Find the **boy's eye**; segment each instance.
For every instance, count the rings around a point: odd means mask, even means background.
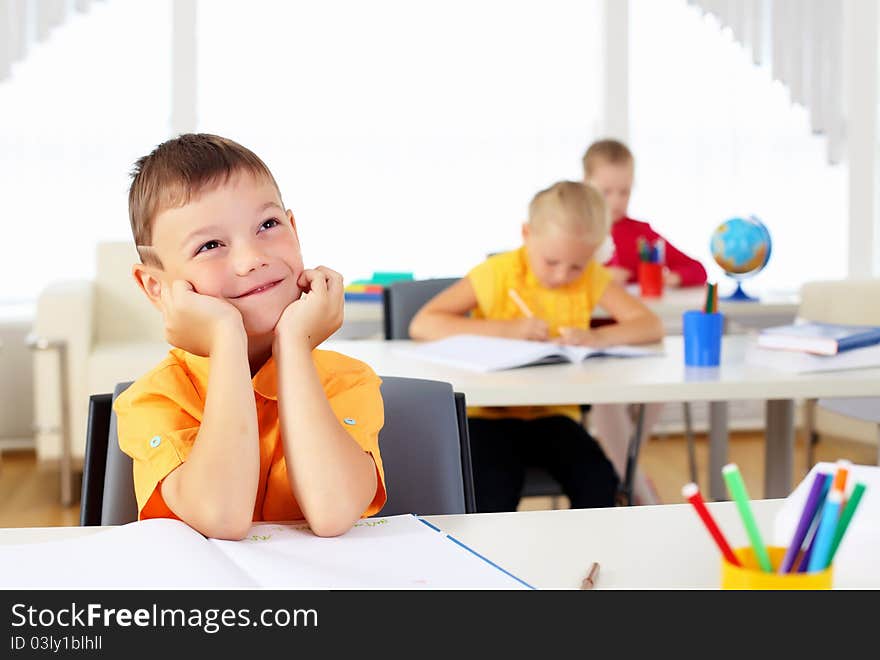
[[[273,218],[264,221],[260,226],[261,230],[265,230],[270,229],[280,224],[277,219]]]
[[[205,243],[200,247],[198,249],[196,254],[197,254],[218,248],[220,246],[220,242],[216,240],[212,240]]]

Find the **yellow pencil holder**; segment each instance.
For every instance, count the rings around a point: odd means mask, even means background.
[[[768,573],[761,570],[752,547],[734,548],[735,554],[743,566],[735,566],[722,557],[721,588],[727,590],[827,590],[832,588],[833,576],[833,565],[822,571],[810,573]],[[768,552],[774,571],[778,570],[787,549],[779,546],[768,546]]]

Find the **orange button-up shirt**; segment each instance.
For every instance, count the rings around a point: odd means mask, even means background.
[[[205,408],[210,359],[196,356],[175,348],[158,366],[134,383],[115,400],[114,407],[118,420],[119,447],[133,459],[133,478],[140,519],[163,517],[176,518],[161,496],[161,484],[164,478],[186,460],[197,438]],[[374,458],[377,474],[377,490],[363,517],[373,515],[381,509],[386,499],[383,468],[378,443],[378,434],[384,422],[384,409],[380,391],[381,380],[368,365],[333,351],[314,350],[312,357],[326,396],[339,423],[360,446]],[[277,362],[271,357],[252,379],[258,420],[260,451],[260,472],[253,520],[297,520],[305,518],[289,485],[278,412]],[[243,401],[240,405],[255,405],[252,401]]]

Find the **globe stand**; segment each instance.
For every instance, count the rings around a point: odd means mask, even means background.
[[[722,298],[720,300],[738,302],[758,302],[759,298],[748,295],[742,288],[741,283],[737,281],[737,286],[735,290],[731,295]]]

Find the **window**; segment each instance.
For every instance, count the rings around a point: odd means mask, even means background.
[[[637,161],[636,184],[631,205],[631,216],[648,221],[680,249],[703,262],[714,279],[727,280],[709,255],[710,232],[726,218],[751,214],[761,217],[773,238],[773,253],[766,269],[743,286],[749,290],[796,288],[803,280],[846,277],[847,229],[847,166],[827,164],[825,139],[811,134],[806,109],[791,104],[785,87],[772,81],[768,69],[752,66],[750,55],[734,41],[728,31],[720,31],[717,21],[680,0],[630,0],[631,142]]]

